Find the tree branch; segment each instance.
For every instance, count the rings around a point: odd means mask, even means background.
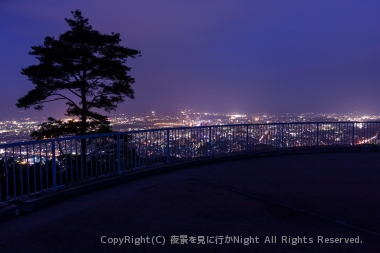
[[[66,98],[57,98],[55,99],[47,100],[39,102],[39,104],[42,104],[43,103],[55,101],[64,99]]]
[[[69,91],[80,98],[81,98],[81,96],[70,88],[68,88]]]
[[[75,76],[77,75],[72,74],[72,76],[78,83],[79,81],[79,79]],[[80,78],[80,73],[79,72],[77,73],[79,76]]]
[[[87,94],[88,90],[94,86],[96,85],[94,85],[98,80],[102,79],[100,76],[99,78],[95,78],[94,81],[93,81],[90,83],[85,91],[86,91]]]
[[[90,103],[93,103],[94,100],[99,97],[103,96],[112,95],[113,93],[108,92],[104,92],[104,91],[98,95],[94,96],[92,100],[91,99]]]
[[[93,82],[91,82],[90,86],[93,86],[95,82],[96,84],[98,80],[102,79],[100,76],[99,78],[95,78]]]
[[[62,99],[65,99],[71,102],[76,108],[80,109],[80,107],[74,102],[69,98],[61,94],[57,93],[53,93],[50,95],[54,95],[62,97]]]
[[[92,104],[95,99],[102,96],[103,94],[102,92],[102,94],[94,96],[93,99],[88,103]]]

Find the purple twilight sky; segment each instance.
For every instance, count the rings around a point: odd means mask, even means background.
[[[20,73],[21,69],[38,62],[29,54],[30,46],[41,45],[46,36],[58,36],[69,29],[64,19],[73,17],[70,12],[79,8],[93,27],[103,33],[121,33],[122,45],[142,51],[142,57],[128,60],[127,65],[133,68],[129,74],[137,80],[132,86],[135,92],[135,100],[128,99],[118,107],[117,112],[147,112],[153,110],[165,112],[186,108],[202,112],[236,112],[245,113],[270,112],[346,112],[357,111],[380,115],[380,1],[354,0],[291,0],[287,1],[275,0],[127,0],[67,0],[63,1],[51,0],[0,0],[0,109],[0,118],[13,115],[17,117],[28,116],[44,117],[49,116],[62,117],[66,106],[61,102],[50,103],[40,112],[30,109],[21,114],[14,104],[34,86]]]

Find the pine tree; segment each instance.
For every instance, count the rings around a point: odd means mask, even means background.
[[[66,128],[66,133],[70,130],[73,134],[80,135],[99,130],[104,131],[109,125],[107,117],[99,113],[99,109],[108,112],[115,110],[118,104],[123,102],[126,97],[133,99],[134,93],[130,85],[134,83],[134,79],[127,73],[132,69],[125,65],[128,57],[134,58],[141,55],[140,51],[121,46],[120,33],[102,34],[98,31],[93,30],[87,19],[83,17],[80,9],[72,12],[74,19],[65,19],[71,29],[60,35],[58,39],[49,36],[45,38],[43,46],[31,46],[32,50],[29,54],[34,56],[40,63],[22,69],[22,74],[28,77],[35,87],[17,101],[16,107],[26,109],[32,107],[37,110],[42,110],[45,103],[61,100],[65,101],[67,106],[66,115],[78,118],[80,123],[75,127]],[[54,126],[58,132],[62,126],[62,122],[56,120],[55,124],[49,124],[48,133],[54,132]],[[42,124],[37,137],[45,136]]]

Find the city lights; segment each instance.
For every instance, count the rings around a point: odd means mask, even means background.
[[[361,122],[376,121],[380,120],[380,116],[356,113],[339,114],[333,113],[284,113],[280,114],[260,113],[232,113],[196,112],[190,109],[182,109],[175,113],[169,114],[164,114],[154,110],[146,113],[132,114],[128,115],[124,113],[110,115],[109,119],[114,130],[122,132],[163,128],[180,127],[211,126],[216,125],[247,124],[293,123],[300,122],[348,122],[352,121]],[[0,123],[0,144],[20,142],[31,140],[30,136],[31,132],[37,130],[38,126],[41,122],[35,118],[23,118],[19,119],[3,119]],[[332,126],[324,123],[321,130],[330,130]],[[64,122],[72,121],[76,122],[79,119],[65,118]],[[357,122],[357,126],[360,130],[364,125]],[[297,133],[289,133],[292,135]]]

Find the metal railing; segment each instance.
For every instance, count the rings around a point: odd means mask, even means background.
[[[237,152],[249,152],[266,149],[280,149],[294,147],[311,147],[339,145],[379,144],[380,122],[316,122],[314,123],[294,123],[250,124],[186,127],[111,133],[94,135],[88,135],[0,145],[0,202],[8,202],[40,193],[46,191],[54,191],[59,187],[63,187],[81,181],[86,181],[113,174],[118,174],[151,166],[185,160],[227,154]]]

